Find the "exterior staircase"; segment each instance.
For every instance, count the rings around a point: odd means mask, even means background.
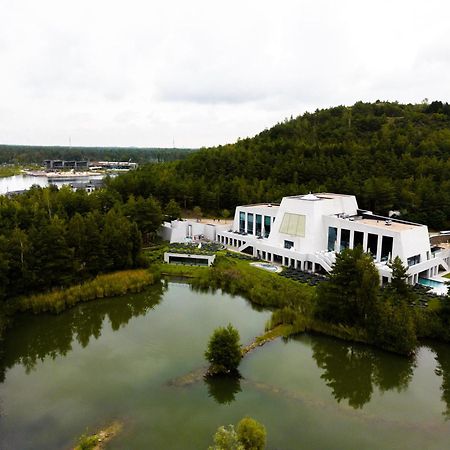
[[[332,267],[336,259],[336,257],[335,252],[321,251],[317,251],[314,255],[316,259],[316,263],[320,264],[328,273],[332,271]]]

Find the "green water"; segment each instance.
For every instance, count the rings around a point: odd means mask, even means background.
[[[244,299],[220,293],[193,292],[187,284],[169,283],[168,288],[155,288],[144,294],[87,303],[58,316],[21,316],[7,337],[0,386],[0,449],[5,450],[69,449],[78,435],[118,419],[124,422],[124,431],[107,447],[113,449],[206,449],[216,428],[222,424],[235,423],[245,415],[251,415],[266,425],[269,438],[268,449],[447,449],[450,444],[450,423],[445,414],[450,404],[450,347],[443,345],[421,347],[415,362],[360,345],[353,345],[330,338],[304,335],[286,342],[277,340],[247,355],[241,366],[242,380],[220,380],[213,384],[200,380],[186,386],[178,386],[173,380],[203,365],[203,353],[207,341],[214,328],[231,322],[238,328],[244,343],[263,331],[269,312],[255,310]]]

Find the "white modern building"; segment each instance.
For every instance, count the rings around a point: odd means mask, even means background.
[[[346,248],[353,248],[359,245],[372,254],[380,275],[380,282],[384,283],[390,281],[391,273],[387,263],[398,255],[408,268],[410,284],[416,284],[420,278],[429,279],[449,271],[450,259],[450,246],[431,247],[427,226],[376,215],[369,211],[359,209],[355,196],[329,193],[312,194],[284,197],[280,204],[257,204],[237,207],[232,227],[215,225],[214,238],[228,248],[249,254],[264,260],[313,272],[329,272],[335,260],[336,254]]]
[[[196,221],[191,219],[186,219],[184,220],[174,220],[170,222],[164,222],[158,231],[158,235],[163,239],[168,241],[171,243],[189,243],[203,240],[216,241],[216,224]]]

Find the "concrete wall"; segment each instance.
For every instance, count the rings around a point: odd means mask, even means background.
[[[212,241],[216,241],[216,230],[227,227],[224,225],[218,225],[201,223],[194,220],[175,220],[171,222],[165,222],[158,231],[158,235],[171,243],[183,243],[187,241],[187,238],[195,238],[202,235],[207,239]]]
[[[171,262],[171,258],[175,257],[184,259],[186,262],[186,264],[189,264],[189,261],[192,260],[194,265],[195,265],[195,261],[193,260],[202,260],[206,261],[208,266],[210,266],[214,263],[215,257],[215,255],[209,255],[187,254],[175,253],[169,252],[165,252],[164,255],[164,261],[165,263],[169,263]]]

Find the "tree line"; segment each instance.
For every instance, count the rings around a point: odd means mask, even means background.
[[[15,164],[41,164],[43,160],[47,159],[80,160],[86,160],[97,161],[101,160],[120,161],[126,161],[131,160],[138,163],[153,162],[163,162],[181,159],[196,150],[181,148],[161,148],[109,147],[76,147],[54,146],[35,146],[13,145],[0,145],[0,163]]]
[[[25,193],[11,198],[0,196],[0,300],[66,286],[92,278],[98,274],[143,266],[141,251],[142,243],[151,240],[163,217],[163,211],[159,202],[152,197],[130,196],[125,202],[115,193],[108,190],[100,190],[89,195],[83,191],[74,192],[68,187],[64,187],[59,190],[54,187],[44,188],[34,187]]]
[[[153,195],[165,204],[173,198],[183,207],[192,208],[198,205],[205,211],[217,214],[224,209],[233,210],[237,205],[280,200],[283,196],[310,192],[336,192],[356,195],[360,206],[381,214],[387,214],[390,210],[399,211],[403,219],[424,223],[435,229],[449,229],[450,223],[450,105],[437,101],[430,104],[402,104],[378,101],[374,103],[359,102],[350,107],[342,106],[321,110],[284,121],[252,138],[240,140],[233,144],[198,150],[183,160],[160,165],[150,164],[136,171],[110,181],[110,187],[126,198],[130,195]]]

